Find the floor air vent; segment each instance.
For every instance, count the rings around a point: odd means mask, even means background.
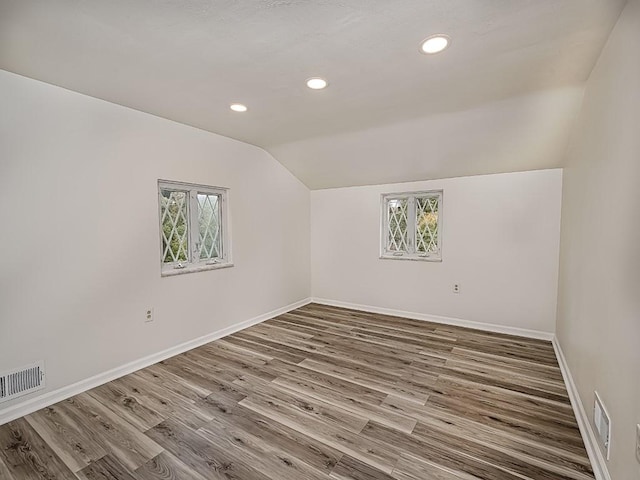
[[[25,395],[44,388],[44,362],[39,362],[18,370],[14,370],[0,375],[0,403],[6,401]]]

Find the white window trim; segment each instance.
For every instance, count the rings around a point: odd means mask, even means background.
[[[442,213],[443,209],[443,190],[431,190],[427,191],[404,192],[381,194],[380,253],[379,259],[407,260],[414,261],[442,262],[442,233],[443,217]],[[438,252],[430,254],[418,254],[414,251],[416,243],[415,212],[415,197],[434,197],[438,198]],[[409,232],[408,245],[409,252],[405,253],[393,252],[387,250],[387,235],[389,224],[389,218],[387,205],[389,201],[395,199],[408,199],[408,218],[412,225],[408,225]]]
[[[231,222],[229,208],[229,199],[230,193],[228,188],[165,180],[158,180],[158,220],[160,248],[161,277],[170,276],[226,268],[234,266],[232,259],[231,236]],[[186,262],[179,266],[180,262],[163,263],[163,248],[162,227],[160,223],[162,216],[162,194],[161,189],[189,191],[188,222],[188,240],[189,258],[193,259],[196,246],[199,240],[198,215],[198,206],[197,193],[219,195],[220,213],[220,232],[222,256],[217,260],[206,259]],[[192,225],[196,225],[195,229]]]

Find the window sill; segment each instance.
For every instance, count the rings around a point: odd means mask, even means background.
[[[442,262],[442,256],[415,256],[407,255],[403,256],[385,255],[380,255],[379,259],[388,260],[401,260],[410,261],[433,262]]]
[[[179,269],[173,268],[169,268],[161,270],[161,277],[168,277],[186,274],[226,268],[232,267],[235,265],[229,261],[225,263],[220,263],[208,265],[203,265],[187,266],[184,268]]]

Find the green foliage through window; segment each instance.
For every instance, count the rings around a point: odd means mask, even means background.
[[[405,258],[431,258],[440,259],[440,213],[442,197],[442,191],[432,191],[430,192],[421,192],[384,195],[382,255]]]
[[[189,248],[188,241],[188,222],[187,224],[188,212],[189,196],[188,192],[180,191],[161,190],[161,215],[162,237],[163,263],[187,261]]]
[[[160,222],[162,246],[162,265],[169,265],[174,269],[180,269],[194,264],[208,265],[221,263],[228,259],[223,250],[223,198],[226,194],[226,189],[196,185],[159,181]]]
[[[430,197],[416,197],[416,241],[417,251],[423,253],[436,253],[438,250],[438,198]]]

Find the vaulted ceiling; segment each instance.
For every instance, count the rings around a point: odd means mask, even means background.
[[[377,183],[560,166],[572,124],[580,105],[581,90],[626,0],[81,0],[0,0],[0,68],[266,148],[311,188]],[[446,33],[453,40],[448,50],[436,55],[420,55],[419,42],[434,33]],[[305,86],[306,78],[324,76],[331,83],[326,90],[312,91]],[[248,112],[240,114],[228,110],[233,101],[248,105]]]

